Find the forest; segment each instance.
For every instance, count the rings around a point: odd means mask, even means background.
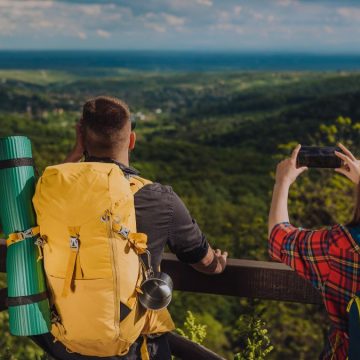
[[[267,220],[276,163],[290,154],[293,147],[298,143],[305,145],[333,145],[342,140],[355,154],[360,154],[360,73],[352,72],[159,72],[138,72],[121,69],[83,69],[76,71],[0,70],[0,137],[12,135],[26,135],[32,140],[35,162],[40,173],[46,166],[62,162],[74,144],[75,134],[74,127],[80,116],[82,104],[89,98],[98,95],[116,96],[126,101],[137,120],[138,144],[131,156],[131,165],[141,171],[142,176],[171,186],[183,200],[213,246],[228,251],[231,258],[269,260],[267,253]],[[329,325],[326,313],[321,306],[176,292],[169,309],[178,327],[182,328],[189,310],[197,321],[206,326],[205,346],[229,359],[246,348],[249,339],[254,338],[254,328],[265,330],[273,349],[265,355],[266,359],[314,359],[320,354]],[[354,190],[348,180],[330,170],[310,170],[291,187],[290,202],[291,221],[296,225],[315,228],[349,221],[352,213]],[[28,340],[11,337],[7,331],[7,313],[0,313],[0,358],[12,360],[33,360],[42,358],[42,352]],[[1,277],[0,287],[6,286],[6,278]]]

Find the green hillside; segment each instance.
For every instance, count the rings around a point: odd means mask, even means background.
[[[271,174],[279,158],[285,156],[296,143],[319,145],[324,144],[331,145],[342,139],[356,153],[360,150],[359,135],[360,107],[360,73],[238,73],[234,72],[204,73],[136,72],[118,69],[95,70],[87,69],[79,73],[40,71],[0,71],[0,136],[20,134],[29,136],[32,141],[36,163],[40,171],[47,165],[61,162],[70,150],[74,140],[74,125],[79,117],[82,103],[89,97],[102,94],[117,96],[128,102],[138,121],[138,145],[131,157],[133,166],[141,170],[143,176],[172,186],[183,199],[202,228],[212,245],[228,251],[231,257],[267,260],[267,218],[273,181]],[[320,352],[328,324],[323,310],[315,306],[241,299],[226,297],[176,293],[170,309],[178,326],[182,324],[188,309],[196,314],[199,320],[208,325],[208,335],[205,345],[229,358],[244,345],[244,338],[235,331],[245,324],[237,319],[244,314],[264,320],[274,347],[268,359],[315,359]],[[351,212],[352,194],[350,184],[338,175],[326,171],[314,172],[305,175],[292,189],[291,210],[296,224],[315,227],[348,220]],[[16,353],[16,338],[11,345],[7,337],[0,340],[0,351],[10,344]],[[12,359],[36,359],[33,354],[22,354]]]

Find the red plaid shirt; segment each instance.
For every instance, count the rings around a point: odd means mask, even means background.
[[[297,228],[288,223],[282,223],[275,226],[271,233],[269,241],[269,252],[272,258],[288,265],[295,270],[298,274],[311,282],[313,286],[320,291],[327,311],[333,326],[330,332],[327,345],[319,358],[328,360],[346,360],[348,351],[348,315],[345,309],[351,299],[360,288],[360,248],[350,234],[346,227],[340,225],[336,225],[328,229],[312,230]]]

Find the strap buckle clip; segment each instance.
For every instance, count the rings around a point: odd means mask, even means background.
[[[52,310],[51,313],[51,322],[52,324],[61,323],[61,319],[57,312],[54,310]]]
[[[47,242],[45,238],[41,236],[39,236],[34,243],[36,245],[40,247],[44,247],[44,246]]]
[[[123,226],[122,226],[120,230],[119,229],[118,234],[122,236],[123,238],[128,239],[130,232],[131,231],[127,228]]]
[[[79,249],[79,241],[78,237],[70,236],[70,248],[75,250],[78,251]]]
[[[19,237],[19,239],[23,240],[26,239],[30,238],[36,235],[34,234],[33,229],[34,228],[30,228],[28,229],[17,233]]]

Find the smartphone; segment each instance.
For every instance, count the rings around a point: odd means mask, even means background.
[[[342,164],[342,160],[335,155],[335,151],[343,153],[343,152],[339,147],[333,146],[324,147],[310,146],[302,146],[298,154],[296,166],[297,164],[297,168],[305,166],[311,168],[340,168]]]

